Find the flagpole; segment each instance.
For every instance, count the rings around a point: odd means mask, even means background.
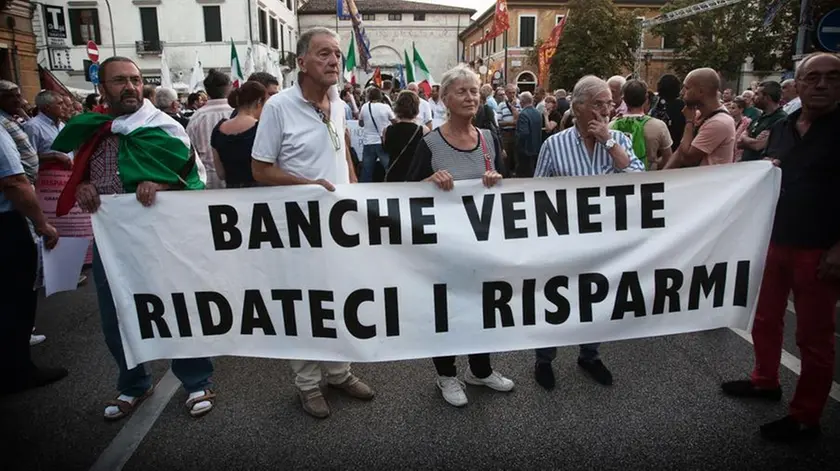
[[[505,66],[503,79],[505,87],[508,83],[508,72],[509,68],[508,59],[508,29],[506,29],[504,39],[504,49],[505,47],[504,55],[505,59],[504,60]]]

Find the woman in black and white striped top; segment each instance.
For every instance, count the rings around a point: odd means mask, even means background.
[[[479,90],[480,83],[478,75],[462,64],[444,74],[440,89],[441,98],[448,110],[448,120],[438,128],[426,135],[418,145],[407,176],[407,181],[426,181],[435,183],[440,189],[447,191],[453,189],[455,180],[481,179],[486,187],[491,187],[503,178],[500,172],[501,152],[500,147],[489,130],[479,130],[473,126],[472,121],[480,103]],[[486,386],[498,391],[512,391],[514,382],[491,369],[490,354],[469,354],[469,368],[463,379],[469,384]],[[462,381],[458,380],[454,356],[433,358],[438,375],[437,383],[445,400],[453,406],[464,406],[468,402]]]

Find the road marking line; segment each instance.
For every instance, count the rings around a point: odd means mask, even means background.
[[[170,368],[155,387],[154,393],[146,400],[141,405],[132,415],[124,426],[99,457],[90,469],[92,471],[120,471],[128,461],[163,411],[180,385],[180,381],[176,378]]]
[[[790,370],[798,376],[801,376],[801,360],[783,349],[781,357],[781,364]],[[832,384],[829,396],[840,403],[840,385],[836,382],[832,382]],[[736,334],[753,345],[753,341],[750,333],[736,328],[729,328]]]

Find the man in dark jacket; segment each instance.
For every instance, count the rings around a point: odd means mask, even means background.
[[[517,156],[515,174],[517,177],[528,178],[533,177],[536,160],[539,154],[542,142],[542,128],[543,122],[542,115],[534,108],[534,96],[529,92],[523,92],[519,98],[522,110],[518,118],[516,126],[516,146]]]

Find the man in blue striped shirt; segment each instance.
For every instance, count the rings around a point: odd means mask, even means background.
[[[621,132],[609,129],[608,125],[613,106],[612,94],[606,82],[596,76],[585,76],[578,81],[572,93],[571,108],[575,121],[574,126],[550,137],[541,148],[534,177],[583,176],[644,171],[644,164],[634,155],[631,139]],[[612,375],[600,359],[598,350],[600,344],[586,344],[580,346],[578,365],[600,384],[612,385]],[[556,347],[536,349],[535,379],[545,389],[552,389],[556,383],[551,363],[556,356]]]

